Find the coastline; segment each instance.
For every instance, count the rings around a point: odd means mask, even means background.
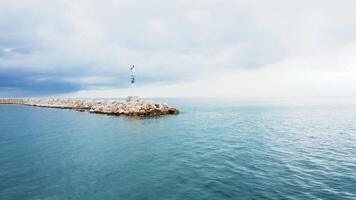
[[[0,99],[0,104],[12,104],[32,106],[51,108],[64,109],[71,109],[82,112],[96,113],[99,114],[133,116],[151,116],[170,115],[179,114],[179,110],[164,103],[155,103],[148,101],[144,101],[136,97],[127,97],[124,101],[112,100],[101,100],[79,99],[62,99],[58,98],[52,99],[43,99],[21,98],[8,98]]]

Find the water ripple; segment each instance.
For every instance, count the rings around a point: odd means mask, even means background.
[[[279,107],[257,106],[191,107],[187,104],[181,104],[184,114],[159,118],[135,119],[95,115],[71,111],[17,106],[0,106],[0,199],[356,199],[356,144],[356,108],[324,106],[304,107],[283,106]]]

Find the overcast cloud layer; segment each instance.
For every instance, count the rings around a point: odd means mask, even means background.
[[[50,96],[115,97],[129,94],[129,66],[133,64],[137,65],[137,81],[136,94],[144,96],[307,96],[356,96],[356,2],[352,0],[298,0],[293,1],[277,0],[251,0],[247,1],[201,0],[144,1],[126,0],[101,1],[31,0],[0,0],[0,96]]]

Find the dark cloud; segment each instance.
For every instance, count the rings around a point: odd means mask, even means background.
[[[88,80],[79,73],[70,73],[66,71],[58,71],[46,72],[40,71],[40,72],[24,70],[2,70],[0,73],[0,92],[8,94],[7,96],[27,96],[50,95],[60,94],[74,92],[85,89],[100,88],[127,88],[130,84],[130,80],[128,74],[117,74],[107,77],[108,80],[101,78],[98,80],[90,80],[91,76]],[[154,82],[167,83],[178,81],[170,77],[147,77],[137,76],[138,81],[136,85],[142,85]]]
[[[65,93],[77,91],[83,88],[81,85],[67,82],[59,81],[51,79],[36,79],[36,74],[22,71],[9,71],[5,72],[1,71],[0,74],[0,90],[10,94],[14,96],[27,96],[48,95]]]

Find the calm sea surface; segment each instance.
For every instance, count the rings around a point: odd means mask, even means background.
[[[168,99],[167,102],[178,107],[183,111],[181,115],[142,119],[101,115],[65,110],[12,105],[0,105],[0,200],[15,199],[122,199],[126,200],[135,199],[325,199],[356,199],[356,99],[334,99],[330,101],[306,100],[294,100],[294,104],[284,100],[253,101],[244,100],[201,99]]]

